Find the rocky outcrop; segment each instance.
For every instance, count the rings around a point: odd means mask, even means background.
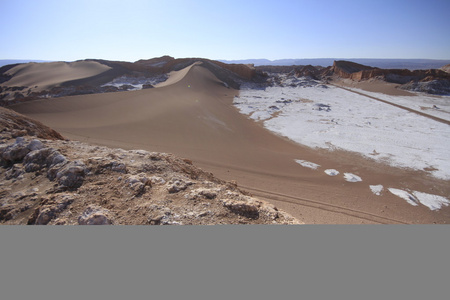
[[[347,78],[358,81],[365,80],[377,77],[385,80],[389,82],[404,84],[411,81],[430,81],[438,79],[446,80],[450,79],[450,75],[439,69],[421,70],[416,70],[412,71],[407,69],[381,69],[362,65],[346,61],[335,61],[332,68],[333,73],[342,78]]]
[[[448,73],[450,73],[450,64],[444,66],[440,69]]]
[[[402,89],[419,92],[438,95],[450,95],[450,80],[443,80],[435,79],[437,80],[425,81],[420,81],[418,82],[412,81],[401,86],[399,87]]]
[[[64,139],[59,133],[52,129],[35,120],[33,120],[23,115],[6,108],[0,107],[0,132],[4,138],[13,138],[26,135],[35,136],[39,138],[50,139]]]
[[[124,224],[171,225],[254,224],[299,224],[300,222],[281,210],[240,190],[236,184],[217,179],[212,174],[195,167],[190,160],[179,158],[170,154],[151,152],[140,150],[126,150],[95,146],[73,141],[44,139],[26,135],[13,139],[9,133],[5,130],[0,133],[0,224],[59,225],[113,225]]]
[[[362,65],[346,61],[335,61],[332,68],[328,71],[327,76],[335,75],[341,78],[345,78],[358,81],[368,80],[374,78],[384,80],[387,82],[401,84],[400,89],[423,92],[433,94],[437,94],[446,95],[450,94],[450,74],[441,69],[418,70],[398,69],[381,69]]]
[[[351,62],[347,61],[334,61],[332,69],[334,73],[340,77],[345,78],[349,78],[353,79],[351,74],[355,74],[360,73],[363,71],[371,71],[376,69],[378,68],[374,68]]]
[[[304,66],[295,70],[295,75],[298,77],[309,77],[313,79],[318,80],[320,79],[322,71],[322,69],[320,69],[311,65],[306,65],[308,66]]]

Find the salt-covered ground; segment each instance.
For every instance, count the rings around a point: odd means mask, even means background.
[[[438,210],[442,208],[442,206],[448,206],[450,203],[450,201],[444,197],[416,191],[409,192],[404,190],[392,188],[388,188],[389,192],[405,200],[410,204],[417,207],[420,203],[426,206],[431,210]]]
[[[415,96],[394,96],[380,93],[370,92],[355,88],[348,88],[349,89],[361,93],[374,97],[399,105],[424,113],[449,121],[450,121],[450,96],[437,96],[429,95],[424,93],[412,92]]]
[[[240,111],[256,121],[262,121],[266,128],[303,145],[333,150],[340,149],[359,153],[369,158],[388,163],[394,166],[423,170],[440,179],[450,180],[450,126],[385,103],[334,86],[324,85],[310,79],[302,78],[283,82],[283,86],[275,86],[262,89],[242,88],[239,97],[234,98],[234,104]],[[407,97],[403,96],[391,96],[375,93],[369,93],[372,96],[418,110],[432,113],[441,118],[448,118],[450,107],[450,97],[437,97],[420,95]]]
[[[128,86],[127,90],[140,90],[142,89],[144,85],[151,85],[153,86],[157,84],[166,80],[167,80],[168,76],[164,74],[165,75],[160,75],[152,77],[138,77],[128,76],[126,75],[118,77],[107,83],[103,85],[102,86],[102,87],[109,86],[113,86],[119,88],[123,86]]]

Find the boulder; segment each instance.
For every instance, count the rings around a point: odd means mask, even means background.
[[[58,164],[67,162],[67,159],[60,153],[56,150],[52,148],[43,148],[35,150],[28,153],[24,158],[24,164],[26,172],[31,172],[40,170],[44,168],[50,168]],[[32,147],[36,149],[35,145]]]
[[[169,193],[176,193],[183,190],[187,189],[188,186],[193,184],[192,182],[182,179],[173,178],[168,182],[168,186],[167,189]]]
[[[260,202],[253,199],[245,200],[223,199],[222,202],[223,206],[227,208],[233,212],[238,214],[252,218],[258,218],[259,212],[258,210],[261,205],[261,203]]]
[[[38,150],[44,148],[44,144],[39,140],[38,139],[34,139],[28,144],[27,148],[31,151]]]
[[[51,199],[48,203],[37,210],[37,215],[35,223],[37,225],[46,225],[53,219],[54,219],[76,199],[72,195],[68,194],[63,194]]]
[[[140,195],[145,192],[145,186],[147,185],[151,186],[151,180],[147,177],[145,173],[141,173],[137,175],[129,175],[125,181],[128,185],[131,190],[133,191],[136,196]]]
[[[83,184],[84,178],[87,172],[86,166],[81,162],[75,161],[67,164],[61,169],[56,173],[56,179],[60,187],[65,188],[72,189],[79,188]]]
[[[7,146],[3,148],[0,148],[0,159],[5,165],[17,162],[21,162],[23,159],[30,151],[23,137],[18,137],[15,142],[14,144]]]
[[[198,188],[198,189],[193,190],[188,194],[186,196],[187,199],[193,200],[201,198],[212,199],[216,198],[217,196],[217,190],[215,189],[202,188]]]
[[[112,225],[113,223],[112,216],[111,218],[111,213],[106,209],[98,206],[94,206],[92,205],[88,207],[78,219],[78,224],[81,225]]]

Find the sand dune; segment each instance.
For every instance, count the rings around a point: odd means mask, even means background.
[[[18,86],[33,87],[38,86],[38,90],[44,90],[62,84],[64,82],[95,76],[112,68],[94,61],[81,61],[72,63],[62,62],[40,63],[33,63],[21,64],[12,68],[5,73],[14,77],[3,84],[7,86]]]
[[[384,193],[382,197],[374,195],[369,186],[377,184],[395,188],[397,183],[406,183],[409,188],[417,191],[428,192],[433,189],[441,194],[450,194],[447,182],[431,178],[422,173],[394,168],[368,160],[350,153],[335,151],[331,153],[301,146],[269,132],[261,126],[242,115],[232,106],[233,98],[239,91],[228,88],[210,71],[199,64],[195,64],[172,74],[172,78],[158,88],[136,91],[67,97],[34,101],[11,108],[36,119],[57,130],[67,137],[99,144],[130,149],[143,149],[151,151],[169,152],[193,160],[195,164],[225,180],[236,180],[242,188],[265,200],[269,201],[307,223],[443,223],[449,220],[450,210],[446,208],[431,212],[427,207],[414,207],[390,193]],[[295,160],[302,160],[312,162],[320,166],[316,170],[300,166]],[[342,175],[348,173],[361,177],[363,182],[348,182]],[[330,177],[324,170],[337,169],[341,174]]]

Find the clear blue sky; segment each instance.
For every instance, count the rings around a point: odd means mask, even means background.
[[[272,1],[224,0],[189,1],[173,0],[53,0],[0,0],[1,24],[1,36],[0,59],[33,59],[70,61],[89,58],[131,61],[165,55],[177,57],[201,57],[213,59],[237,59],[260,58],[274,59],[293,58],[413,58],[450,59],[450,0],[340,0],[302,0],[294,1],[276,0]]]

